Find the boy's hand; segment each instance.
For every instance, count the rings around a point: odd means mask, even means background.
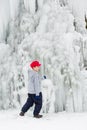
[[[38,96],[35,95],[35,99],[38,100],[40,99],[40,95]]]
[[[45,74],[44,76],[43,76],[45,80],[46,78]]]

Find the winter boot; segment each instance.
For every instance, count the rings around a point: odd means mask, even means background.
[[[22,116],[24,116],[24,113],[21,111],[19,115]]]
[[[39,115],[34,115],[35,118],[42,118],[44,116],[37,114]]]

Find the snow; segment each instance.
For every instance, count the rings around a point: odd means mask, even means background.
[[[18,113],[19,115],[19,110],[11,110],[7,111],[0,111],[0,128],[1,130],[5,130],[10,129],[8,130],[13,130],[17,129],[16,130],[20,129],[22,130],[26,129],[39,130],[44,129],[55,130],[53,129],[58,130],[58,129],[61,130],[87,130],[87,113],[70,113],[62,112],[55,114],[50,114],[52,115],[46,114],[44,114],[42,119],[37,119],[33,118],[32,114],[33,113],[29,112],[23,117],[19,117]]]
[[[87,31],[85,27],[85,21],[84,16],[86,8],[83,2],[78,2],[70,0],[71,1],[65,0],[25,0],[7,0],[6,2],[1,0],[0,3],[2,2],[0,15],[1,18],[0,23],[0,82],[0,109],[6,109],[15,107],[18,108],[23,105],[27,97],[28,77],[27,72],[31,61],[36,59],[40,61],[42,65],[41,70],[41,74],[47,76],[48,80],[45,80],[44,85],[47,90],[43,90],[44,106],[42,109],[43,112],[57,112],[65,110],[69,112],[78,112],[87,111],[87,89],[86,87],[87,81],[86,77],[82,73],[84,67],[87,66],[87,37],[86,35]],[[79,5],[79,10],[77,7],[77,2]],[[37,6],[36,4],[37,1]]]
[[[43,100],[43,112],[47,113],[50,112],[48,113],[52,112],[55,112],[54,106],[55,102],[55,91],[56,91],[52,82],[50,79],[46,79],[42,81],[42,86]]]
[[[87,31],[85,27],[85,15],[87,15],[87,0],[36,0],[0,0],[0,130],[13,130],[18,129],[23,130],[27,129],[38,130],[44,129],[57,130],[87,130]],[[43,119],[37,119],[33,118],[33,107],[26,113],[24,117],[20,117],[19,115],[21,108],[24,104],[27,98],[28,77],[28,73],[29,65],[31,61],[36,59],[40,61],[42,65],[40,73],[43,77],[44,74],[48,78],[42,81],[43,105],[41,112],[43,115]],[[11,109],[15,107],[17,109]],[[78,113],[72,113],[76,111]]]
[[[19,0],[9,0],[10,11],[9,11],[11,19],[13,19],[17,16],[18,12]]]

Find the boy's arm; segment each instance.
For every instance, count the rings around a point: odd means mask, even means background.
[[[39,95],[40,89],[39,91],[40,87],[40,82],[37,74],[35,74],[34,77],[34,84],[36,96],[40,96]]]

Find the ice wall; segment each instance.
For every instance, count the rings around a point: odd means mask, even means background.
[[[74,13],[67,6],[72,7],[73,3],[72,1],[60,1],[54,0],[36,0],[38,1],[32,0],[24,0],[24,4],[16,0],[12,1],[8,1],[8,2],[4,0],[1,7],[6,6],[7,14],[3,8],[2,9],[1,18],[4,15],[0,25],[1,29],[1,39],[2,43],[4,41],[0,46],[0,54],[1,52],[0,63],[0,108],[5,109],[14,107],[18,107],[22,106],[26,98],[27,94],[27,90],[26,90],[28,82],[27,79],[27,71],[29,68],[29,64],[32,60],[37,59],[42,63],[41,72],[42,75],[45,74],[47,75],[48,81],[47,81],[41,85],[47,89],[47,94],[43,88],[43,97],[44,99],[43,112],[56,112],[65,110],[75,112],[87,111],[86,86],[86,82],[83,77],[81,73],[81,69],[83,68],[83,51],[82,46],[84,42],[84,37],[82,34],[75,31],[74,21],[75,17]],[[6,37],[6,30],[9,31],[9,35]],[[7,40],[7,45],[5,44],[5,37]],[[38,5],[36,11],[36,1]],[[21,8],[21,12],[17,12],[20,10]],[[84,28],[81,29],[84,31]],[[76,3],[73,7],[75,7]],[[6,104],[3,103],[6,102]],[[85,40],[86,42],[86,37]]]

